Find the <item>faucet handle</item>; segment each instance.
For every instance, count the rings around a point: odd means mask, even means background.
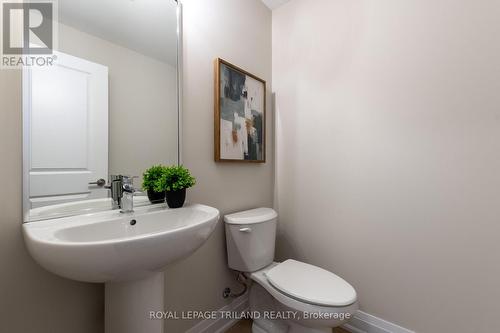
[[[124,191],[129,193],[133,193],[137,190],[134,188],[133,181],[133,180],[139,178],[138,176],[122,176],[122,180],[123,188]]]

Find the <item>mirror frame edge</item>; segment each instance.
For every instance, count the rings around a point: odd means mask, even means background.
[[[177,101],[178,115],[177,128],[178,132],[177,145],[178,152],[177,153],[177,164],[182,166],[182,150],[183,134],[182,130],[183,110],[183,6],[181,0],[174,0],[177,4]]]

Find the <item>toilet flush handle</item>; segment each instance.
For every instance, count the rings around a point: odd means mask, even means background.
[[[243,228],[240,228],[239,231],[242,232],[249,233],[253,230],[251,228],[247,227]]]

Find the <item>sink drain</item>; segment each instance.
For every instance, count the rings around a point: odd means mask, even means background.
[[[134,219],[133,218],[130,222],[130,226],[131,224],[132,226],[136,224],[138,222]]]

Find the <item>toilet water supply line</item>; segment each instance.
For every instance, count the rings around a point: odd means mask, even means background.
[[[248,288],[247,284],[248,278],[241,272],[239,272],[237,278],[237,282],[238,282],[243,285],[243,290],[239,293],[235,293],[231,292],[229,293],[229,297],[235,298],[241,296],[246,293],[246,292]]]

